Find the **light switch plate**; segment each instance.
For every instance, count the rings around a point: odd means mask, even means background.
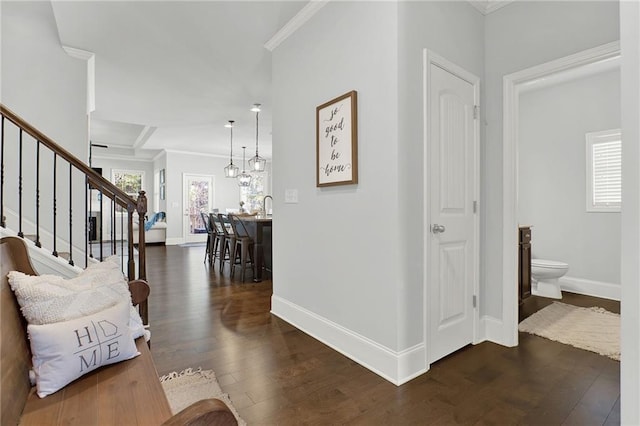
[[[285,203],[298,203],[298,190],[296,189],[285,189]]]

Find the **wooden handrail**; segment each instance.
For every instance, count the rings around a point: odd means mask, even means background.
[[[99,189],[109,198],[115,199],[117,203],[123,207],[127,207],[128,205],[137,206],[137,201],[112,183],[97,173],[87,165],[77,159],[74,155],[70,153],[50,138],[34,127],[4,105],[0,103],[0,113],[17,126],[47,147],[86,175],[90,185],[97,189]]]

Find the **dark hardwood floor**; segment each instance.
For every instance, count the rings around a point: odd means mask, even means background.
[[[619,425],[619,363],[608,358],[521,332],[519,347],[507,348],[491,343],[469,346],[433,364],[429,372],[399,387],[392,384],[269,313],[272,288],[270,280],[259,283],[230,281],[228,269],[221,275],[203,263],[204,247],[153,246],[147,249],[147,274],[152,290],[150,301],[152,352],[159,374],[191,367],[214,370],[224,391],[229,394],[240,415],[251,425],[347,424],[376,425],[474,424],[491,425],[527,424],[552,425]],[[598,305],[619,313],[619,303],[566,293],[564,303],[589,306]],[[534,312],[552,301],[531,297],[524,306],[528,313]]]

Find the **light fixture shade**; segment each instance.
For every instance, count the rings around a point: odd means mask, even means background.
[[[246,187],[250,186],[252,178],[251,175],[250,175],[243,171],[239,176],[238,174],[238,185],[242,187]]]
[[[266,164],[266,160],[259,156],[258,147],[258,143],[259,137],[258,139],[259,120],[260,104],[256,103],[252,107],[251,111],[256,112],[256,155],[249,160],[249,166],[252,171],[257,172],[264,172]]]
[[[261,172],[265,170],[266,163],[266,159],[263,158],[258,155],[256,155],[249,160],[249,168],[253,171],[257,172]]]
[[[238,176],[239,168],[233,164],[233,157],[232,153],[233,145],[233,128],[234,120],[229,120],[225,127],[230,128],[230,163],[224,169],[225,177],[230,178],[235,178]]]
[[[239,171],[239,167],[234,165],[235,164],[231,163],[224,168],[225,177],[230,178],[236,178],[238,175]]]
[[[243,169],[241,173],[237,176],[238,181],[238,185],[241,187],[245,187],[250,186],[252,178],[252,176],[245,171],[245,157],[246,147],[242,147],[243,149]]]

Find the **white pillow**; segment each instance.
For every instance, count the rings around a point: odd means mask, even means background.
[[[57,391],[81,376],[102,366],[130,359],[139,355],[128,325],[129,319],[129,307],[127,302],[121,302],[115,306],[82,318],[50,324],[40,325],[31,324],[27,327],[31,346],[33,367],[35,373],[37,394],[42,398]]]
[[[21,307],[21,311],[29,324],[39,325],[71,320],[95,313],[113,306],[122,301],[127,301],[131,305],[131,295],[126,281],[120,269],[119,258],[115,256],[111,256],[104,261],[90,265],[76,277],[68,279],[55,275],[30,276],[16,271],[11,271],[8,275],[9,283]],[[132,306],[130,310],[132,331],[135,339],[145,334],[138,311]]]

